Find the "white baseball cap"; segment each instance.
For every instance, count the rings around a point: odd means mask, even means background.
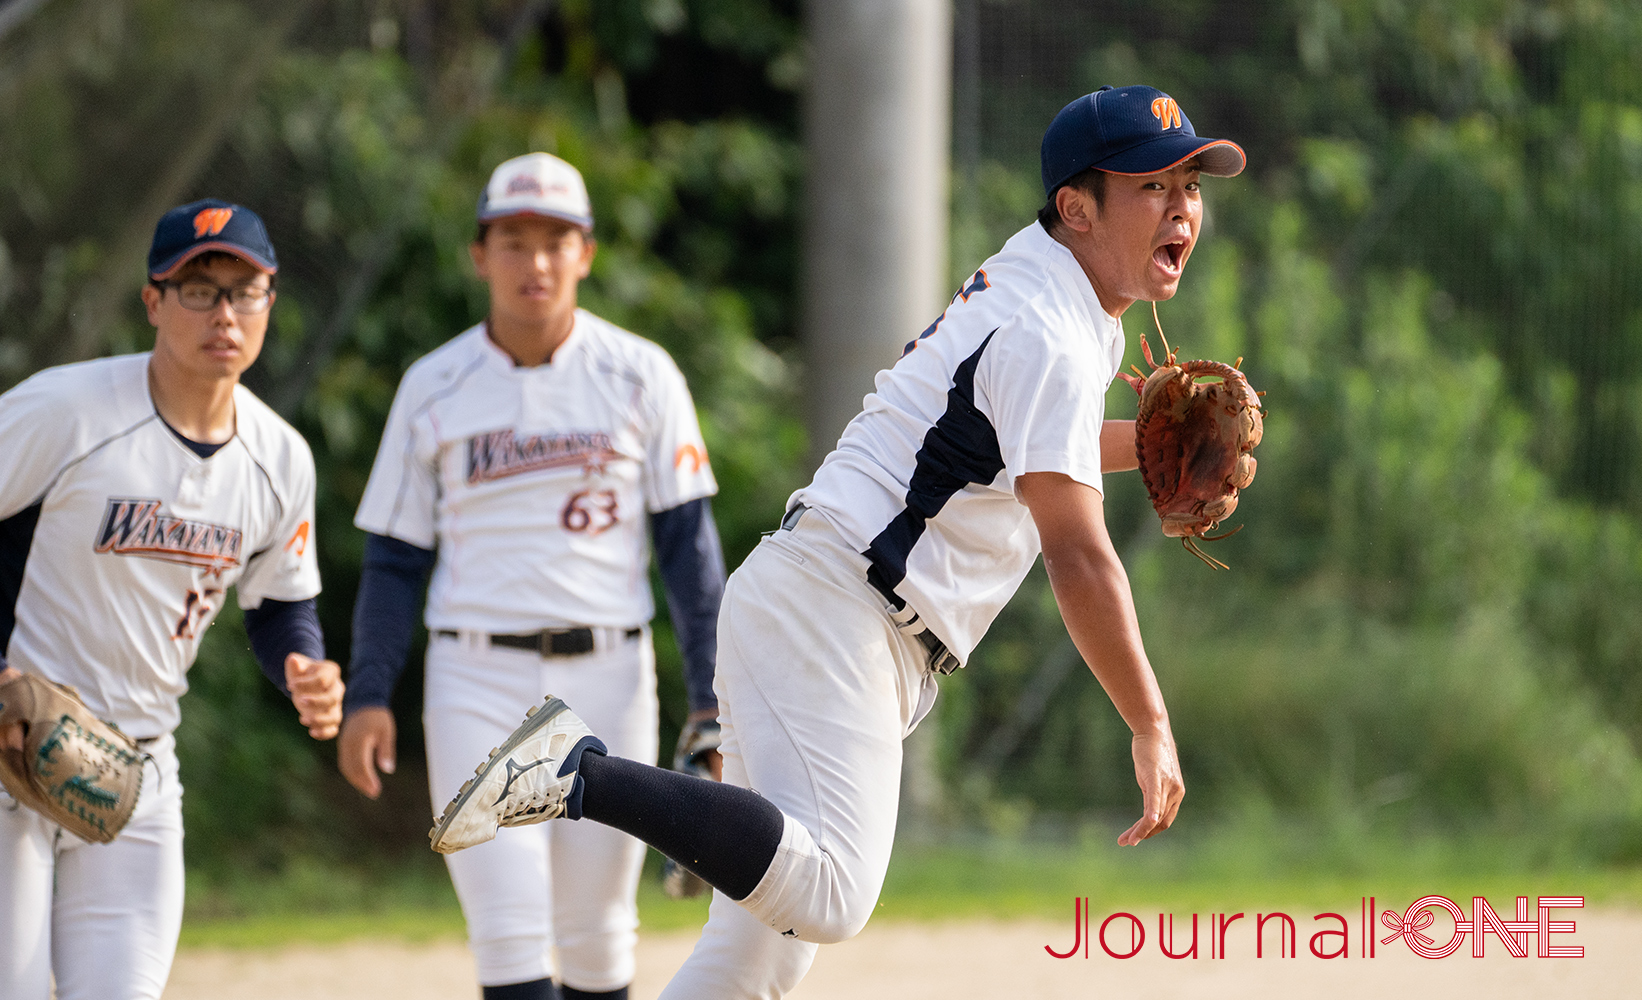
[[[520,156],[505,161],[497,167],[480,195],[477,208],[478,222],[485,223],[508,216],[535,215],[565,220],[586,230],[591,230],[593,221],[590,202],[582,176],[572,165],[550,154],[538,152]]]

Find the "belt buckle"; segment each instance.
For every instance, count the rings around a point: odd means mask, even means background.
[[[541,633],[541,656],[560,656],[581,655],[593,652],[596,644],[591,628],[579,628],[559,631],[545,630]]]
[[[963,665],[958,659],[933,632],[927,629],[916,634],[929,654],[929,666],[932,672],[945,676],[950,675]]]

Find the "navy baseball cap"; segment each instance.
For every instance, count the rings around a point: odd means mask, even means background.
[[[163,215],[156,227],[148,258],[148,269],[151,280],[159,281],[168,278],[190,259],[208,251],[223,251],[242,258],[265,273],[273,274],[278,270],[277,258],[262,219],[249,209],[218,199],[205,199],[174,208]]]
[[[1200,160],[1202,173],[1214,176],[1233,176],[1245,169],[1245,152],[1233,141],[1200,138],[1176,101],[1163,92],[1148,86],[1138,85],[1115,89],[1108,86],[1070,102],[1057,114],[1043,136],[1040,167],[1046,195],[1050,195],[1081,171],[1093,167],[1116,174],[1137,175],[1161,172],[1195,156]]]

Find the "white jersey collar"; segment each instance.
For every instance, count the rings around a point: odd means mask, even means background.
[[[479,336],[490,364],[502,371],[518,374],[523,374],[535,371],[550,371],[561,368],[575,355],[585,337],[583,315],[583,310],[578,307],[573,314],[571,331],[555,351],[551,359],[538,366],[524,367],[516,365],[510,354],[502,348],[489,336],[488,319],[479,324]]]
[[[1116,325],[1120,320],[1106,311],[1083,268],[1069,248],[1055,240],[1036,220],[1008,240],[1004,249],[1041,256],[1074,288],[1083,296],[1092,317]]]

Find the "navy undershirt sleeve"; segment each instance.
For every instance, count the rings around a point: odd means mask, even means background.
[[[314,598],[290,602],[267,599],[258,607],[244,611],[244,625],[253,651],[264,674],[283,694],[290,695],[285,680],[284,662],[288,653],[295,652],[319,661],[325,658],[323,637]]]
[[[0,671],[6,668],[5,653],[15,626],[15,610],[34,533],[42,507],[40,503],[36,504],[0,521]]]
[[[388,536],[368,534],[366,540],[360,583],[354,611],[351,660],[344,702],[345,714],[369,706],[388,707],[395,687],[404,668],[421,605],[423,584],[436,559],[436,552]]]
[[[716,708],[717,701],[712,689],[716,659],[718,613],[725,586],[725,567],[720,540],[708,498],[700,498],[652,515],[651,524],[653,544],[677,641],[683,658],[686,693],[690,711]]]

